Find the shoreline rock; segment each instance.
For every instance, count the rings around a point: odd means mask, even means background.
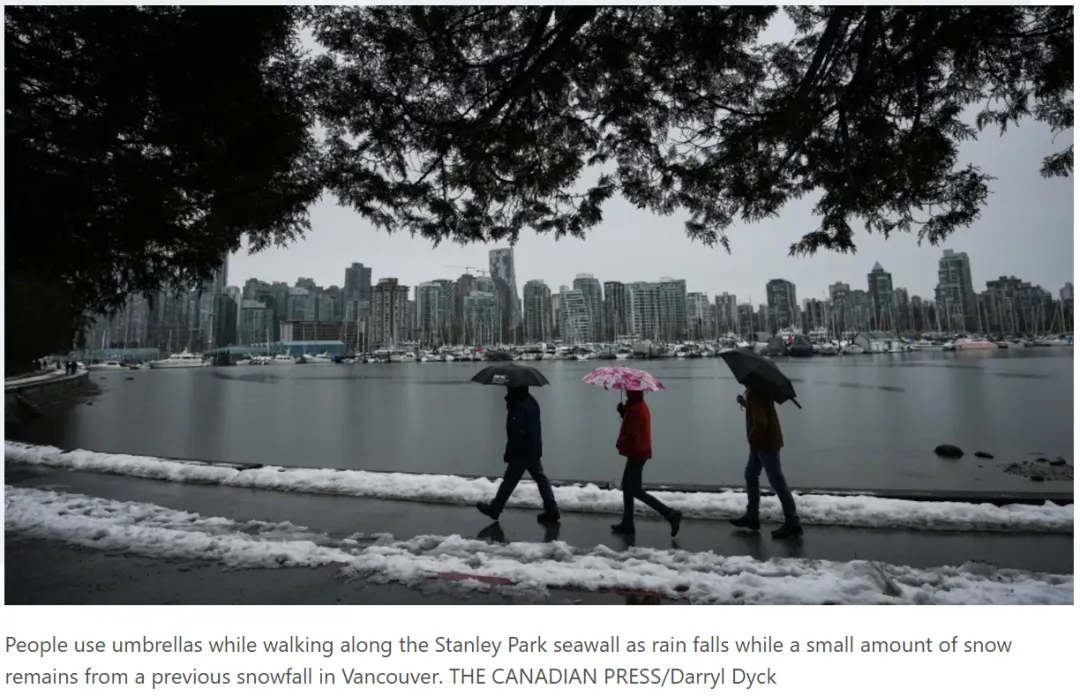
[[[1033,482],[1061,482],[1074,480],[1074,467],[1066,462],[1063,458],[1059,457],[1053,461],[1042,458],[1031,461],[1016,462],[1001,465],[1001,469],[1006,473],[1028,479]]]
[[[943,458],[956,459],[962,458],[964,456],[964,452],[957,446],[949,444],[941,444],[935,448],[934,453],[938,456]]]

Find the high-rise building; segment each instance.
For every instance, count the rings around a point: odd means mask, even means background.
[[[524,337],[527,342],[547,342],[552,340],[552,297],[550,289],[542,280],[530,280],[525,283],[523,291]]]
[[[450,341],[450,332],[452,321],[453,299],[453,281],[442,279],[421,283],[416,289],[416,311],[418,328],[421,333],[421,341],[428,345],[441,345]]]
[[[851,324],[851,289],[847,283],[838,282],[828,286],[829,300],[829,322],[833,330],[839,333],[846,331]]]
[[[225,294],[225,290],[228,285],[228,254],[223,259],[221,264],[214,273],[211,279],[200,288],[202,294],[207,294],[216,295]]]
[[[711,307],[707,295],[700,292],[692,292],[686,294],[686,304],[688,320],[688,335],[690,340],[697,341],[714,338],[715,331],[713,327]]]
[[[851,323],[851,328],[857,331],[865,331],[871,329],[871,321],[873,314],[873,306],[869,293],[860,289],[855,289],[850,292]]]
[[[796,297],[795,285],[789,281],[781,279],[772,279],[766,283],[766,298],[768,309],[768,315],[767,330],[775,332],[781,329],[793,329],[797,324],[798,303]]]
[[[315,321],[315,313],[314,298],[308,288],[299,286],[289,287],[284,320],[292,322],[301,321]]]
[[[454,282],[453,291],[453,305],[451,335],[453,343],[462,344],[468,342],[465,335],[465,298],[471,292],[477,289],[476,284],[477,278],[467,273],[462,275]]]
[[[682,279],[675,279],[668,277],[664,277],[654,284],[655,288],[657,307],[657,319],[660,330],[659,340],[670,342],[686,339],[688,323],[686,281]]]
[[[715,296],[715,303],[714,310],[717,329],[720,334],[726,334],[730,333],[737,334],[741,333],[738,317],[738,303],[735,295],[731,294],[725,292]]]
[[[629,301],[626,288],[623,282],[613,281],[606,281],[603,285],[604,296],[603,301],[603,314],[604,340],[615,341],[632,333],[629,321]]]
[[[976,296],[973,286],[969,257],[966,252],[956,252],[946,248],[938,264],[938,283],[935,290],[935,297],[943,327],[950,331],[975,331],[979,323],[977,314]]]
[[[345,301],[356,300],[370,303],[372,290],[372,269],[360,263],[352,263],[345,271],[344,291]]]
[[[273,310],[267,306],[265,302],[252,299],[242,299],[240,309],[238,343],[242,345],[256,345],[265,344],[273,341],[274,327],[276,322]]]
[[[561,330],[562,332],[565,303],[564,294],[568,290],[568,286],[560,286],[560,292],[551,294],[551,309],[552,315],[551,317],[553,338],[562,338]]]
[[[634,282],[626,285],[628,304],[629,323],[632,334],[644,340],[662,340],[662,333],[660,318],[661,312],[658,286],[652,283],[642,282]]]
[[[399,342],[412,338],[407,322],[409,295],[409,286],[399,285],[397,278],[384,278],[379,280],[376,286],[372,289],[370,335],[367,340],[370,346],[378,348],[395,348]]]
[[[593,325],[584,292],[579,289],[566,289],[562,293],[564,303],[560,331],[562,340],[569,344],[589,343]]]
[[[603,313],[603,293],[601,284],[592,274],[580,273],[575,278],[573,282],[573,289],[581,291],[585,304],[585,310],[588,316],[589,329],[585,338],[579,340],[583,342],[602,341],[604,336]]]
[[[885,271],[879,262],[875,262],[868,276],[868,291],[872,305],[872,329],[883,330],[892,325],[891,317],[894,309],[893,286],[891,274]]]
[[[752,303],[737,304],[737,320],[739,335],[746,337],[752,337],[754,333],[761,330],[761,326],[756,319]]]
[[[497,339],[498,309],[496,293],[480,290],[472,290],[464,297],[464,326],[466,342],[471,345],[493,345]]]
[[[892,331],[899,333],[906,333],[913,330],[913,326],[911,318],[911,309],[908,290],[902,287],[893,288],[892,296],[893,310],[893,315],[889,326]]]
[[[804,332],[808,332],[817,329],[826,327],[825,301],[812,298],[804,298],[802,308],[802,315],[800,322]]]
[[[522,326],[522,318],[520,314],[521,303],[517,288],[513,248],[508,247],[491,250],[489,254],[489,271],[492,278],[501,280],[509,287],[509,296],[508,307],[502,308],[502,313],[507,315],[510,332],[514,333]],[[504,340],[517,340],[517,336],[506,336]]]

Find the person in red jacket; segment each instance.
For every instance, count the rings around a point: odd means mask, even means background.
[[[622,480],[622,486],[624,507],[622,522],[612,526],[613,533],[631,536],[634,532],[634,499],[639,500],[658,512],[670,525],[672,538],[678,534],[682,516],[680,512],[669,507],[645,491],[642,484],[643,472],[646,461],[652,458],[651,437],[651,417],[642,391],[629,391],[626,405],[618,404],[622,421],[616,445],[617,451],[627,459]]]

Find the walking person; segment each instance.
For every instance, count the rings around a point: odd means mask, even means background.
[[[730,522],[736,527],[756,531],[760,529],[759,507],[760,503],[760,474],[764,471],[771,486],[781,504],[784,516],[784,523],[772,532],[772,537],[778,539],[802,537],[802,528],[796,510],[795,501],[781,469],[780,450],[783,446],[783,436],[775,405],[772,399],[748,387],[744,394],[737,397],[737,401],[746,411],[747,437],[750,451],[745,471],[747,495],[747,509],[745,515]]]
[[[542,434],[539,404],[529,392],[527,387],[509,387],[506,395],[507,411],[506,427],[507,439],[504,460],[507,466],[500,487],[491,502],[477,503],[477,510],[496,521],[524,473],[528,472],[537,486],[544,508],[537,518],[540,523],[553,523],[559,520],[560,515],[551,484],[542,467]]]
[[[680,512],[669,507],[645,491],[642,484],[644,465],[652,458],[651,437],[651,416],[642,391],[628,391],[626,406],[620,403],[618,409],[622,417],[622,421],[616,445],[618,453],[627,458],[621,483],[623,494],[623,517],[621,522],[612,526],[612,532],[622,535],[631,535],[635,533],[634,516],[634,500],[640,500],[661,515],[670,525],[672,538],[678,534],[682,517]]]

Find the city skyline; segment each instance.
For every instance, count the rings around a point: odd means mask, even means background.
[[[856,234],[857,254],[845,255],[823,252],[808,258],[788,258],[788,245],[814,226],[812,198],[791,204],[776,218],[752,224],[735,223],[730,231],[732,255],[686,239],[680,214],[663,218],[636,209],[616,197],[605,210],[605,221],[588,233],[586,241],[524,233],[514,248],[518,293],[528,280],[541,279],[554,288],[571,283],[578,273],[590,273],[602,280],[654,281],[663,276],[686,278],[688,288],[711,296],[727,291],[742,297],[764,294],[763,279],[785,278],[799,287],[823,289],[840,279],[853,284],[879,262],[894,276],[894,282],[916,296],[930,295],[937,281],[936,261],[943,248],[953,248],[979,259],[972,271],[977,288],[1002,275],[1015,275],[1050,289],[1073,279],[1073,179],[1045,180],[1038,175],[1039,159],[1053,149],[1050,132],[1038,125],[1026,121],[1000,138],[990,134],[961,146],[960,162],[970,161],[997,177],[981,219],[936,247],[916,245],[913,235],[898,234],[890,239],[864,233]],[[328,197],[312,208],[312,229],[307,238],[284,249],[272,249],[253,256],[241,251],[229,258],[232,279],[256,277],[293,281],[299,275],[314,278],[319,285],[340,285],[343,262],[358,261],[375,270],[376,275],[396,277],[410,287],[438,278],[458,278],[464,265],[488,269],[490,251],[507,244],[458,246],[448,242],[432,250],[430,243],[406,234],[389,235],[375,229]]]

